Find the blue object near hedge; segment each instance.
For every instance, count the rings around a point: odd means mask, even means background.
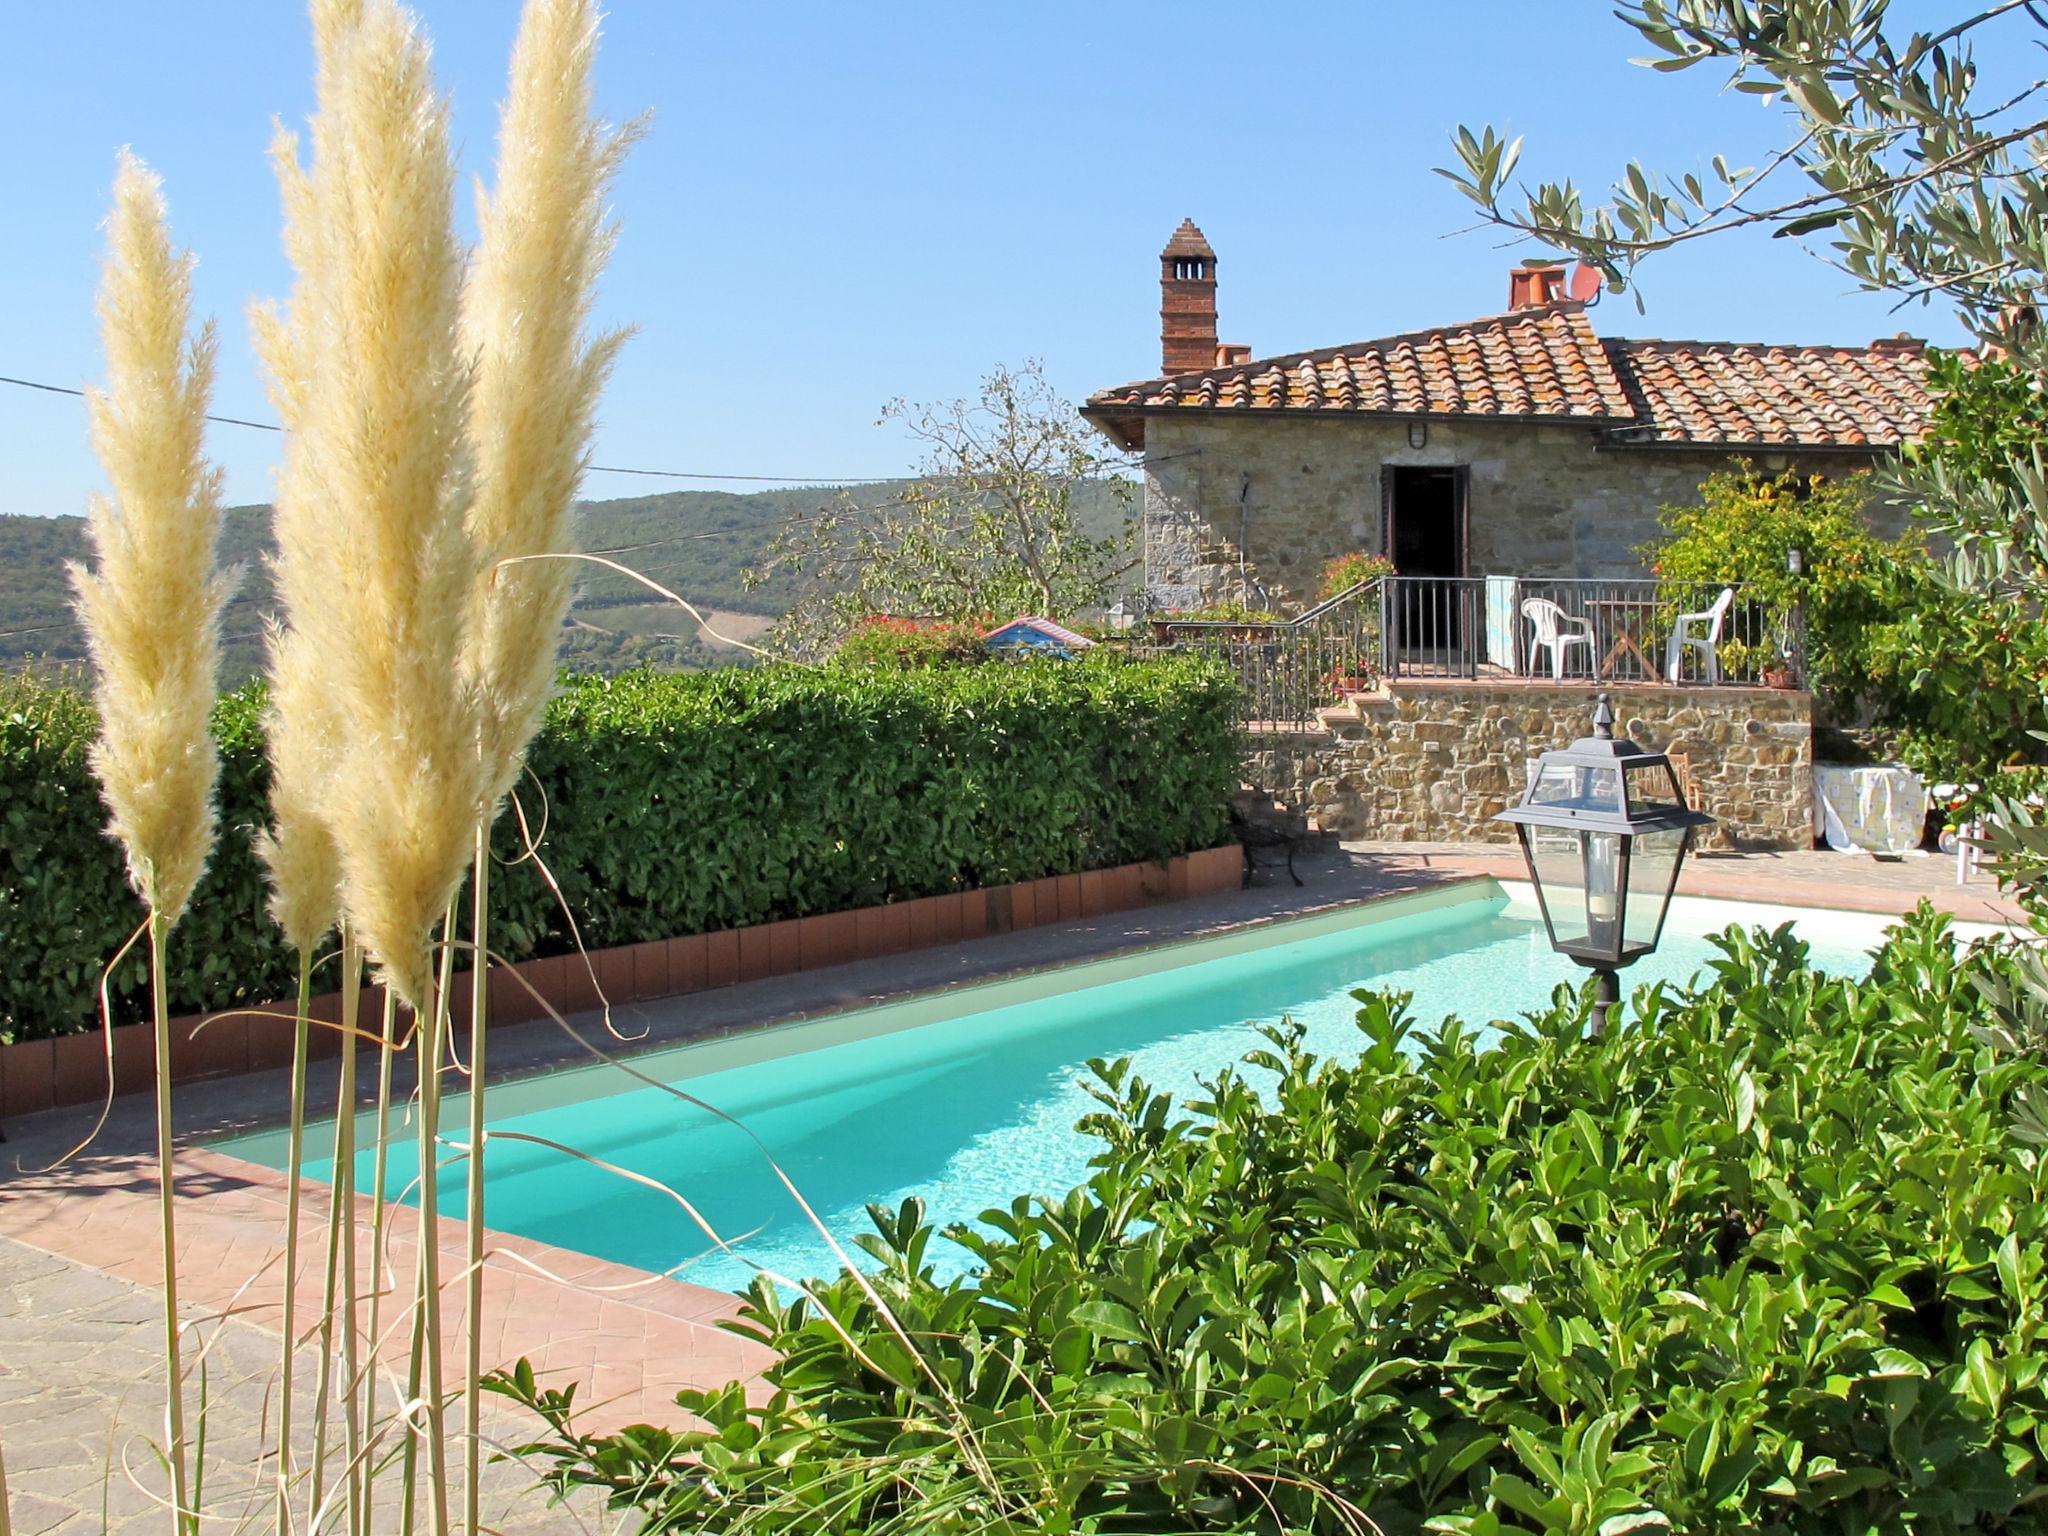
[[[1094,646],[1093,641],[1048,619],[1032,616],[1021,616],[989,633],[983,643],[992,652],[1022,652],[1053,655],[1071,659]]]

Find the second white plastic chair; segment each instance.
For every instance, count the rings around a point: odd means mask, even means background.
[[[1733,587],[1724,587],[1708,610],[1678,615],[1667,644],[1665,661],[1666,681],[1676,685],[1681,679],[1685,648],[1689,646],[1699,653],[1704,681],[1710,685],[1719,683],[1718,643],[1721,631],[1734,596]]]

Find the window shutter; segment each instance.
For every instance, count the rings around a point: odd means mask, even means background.
[[[1390,561],[1394,558],[1395,476],[1395,466],[1382,464],[1380,471],[1381,513],[1380,546],[1379,553]]]
[[[1460,465],[1455,468],[1454,495],[1455,514],[1458,522],[1458,575],[1465,576],[1471,574],[1469,533],[1470,529],[1469,507],[1470,497],[1470,475],[1468,466]]]

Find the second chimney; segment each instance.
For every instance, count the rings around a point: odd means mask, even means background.
[[[1565,269],[1561,266],[1536,266],[1522,265],[1511,270],[1509,312],[1545,306],[1557,302],[1563,295]]]
[[[1197,226],[1189,218],[1182,223],[1161,253],[1162,374],[1173,375],[1217,367],[1216,255]]]

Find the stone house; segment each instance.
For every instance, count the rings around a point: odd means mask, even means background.
[[[1082,414],[1119,445],[1143,454],[1145,571],[1150,606],[1171,611],[1231,598],[1287,610],[1313,599],[1322,565],[1340,553],[1387,553],[1401,575],[1620,578],[1644,575],[1634,550],[1657,536],[1657,507],[1694,500],[1700,480],[1738,455],[1771,470],[1836,473],[1869,467],[1922,429],[1928,410],[1922,342],[1904,335],[1859,347],[1602,338],[1592,325],[1592,288],[1558,267],[1516,267],[1504,313],[1401,335],[1255,359],[1247,346],[1218,344],[1216,252],[1190,220],[1161,251],[1162,375],[1093,394]]]

